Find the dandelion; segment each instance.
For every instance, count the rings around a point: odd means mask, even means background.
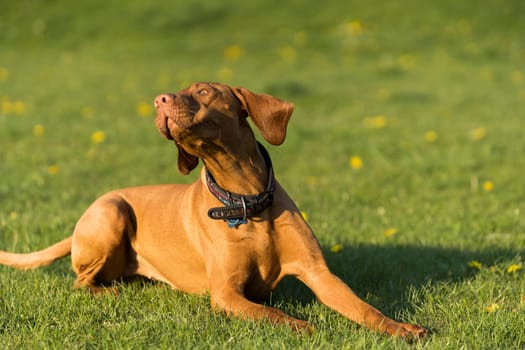
[[[521,270],[521,268],[522,268],[520,264],[513,264],[509,266],[506,271],[508,272],[506,273],[515,273],[517,271]]]
[[[310,186],[316,186],[318,182],[317,178],[313,176],[307,176],[305,179],[306,183]]]
[[[233,77],[233,71],[232,69],[227,67],[224,67],[218,70],[217,74],[221,81],[230,81]]]
[[[18,212],[12,211],[9,214],[9,218],[12,220],[16,220],[18,216],[17,213]]]
[[[498,310],[500,307],[497,303],[493,303],[491,304],[486,307],[485,306],[485,311],[489,313],[492,313]]]
[[[389,237],[393,236],[398,233],[398,230],[395,228],[389,228],[387,229],[383,232],[383,233],[385,237]]]
[[[481,270],[482,266],[483,266],[481,262],[474,260],[473,260],[469,262],[468,265],[470,267],[477,270]]]
[[[1,107],[1,114],[6,115],[11,113],[13,109],[13,105],[11,101],[6,97],[4,97],[2,98]]]
[[[242,48],[240,46],[236,45],[230,45],[224,49],[224,58],[229,62],[233,63],[237,61],[241,56],[243,52]]]
[[[13,109],[13,112],[18,115],[24,114],[26,109],[25,104],[21,101],[14,101],[12,105]]]
[[[306,212],[302,211],[301,210],[301,215],[305,221],[308,221],[308,214]]]
[[[7,68],[3,67],[0,67],[0,81],[5,81],[7,80],[9,76],[9,72]]]
[[[57,164],[53,164],[53,165],[48,166],[47,170],[49,175],[53,175],[52,176],[56,175],[59,171],[59,166]]]
[[[137,104],[136,109],[137,114],[142,117],[147,117],[151,116],[152,112],[153,112],[153,108],[150,103],[149,103],[142,101]]]
[[[334,244],[330,249],[330,251],[334,253],[338,253],[342,251],[343,250],[343,246],[340,244]]]
[[[486,129],[482,127],[478,127],[470,131],[470,138],[475,141],[478,141],[484,139],[486,136]]]
[[[106,136],[105,132],[99,130],[92,133],[91,138],[91,143],[95,145],[98,144],[100,144],[104,142],[106,138]]]
[[[363,119],[363,123],[365,127],[370,128],[384,128],[387,124],[387,119],[385,116],[381,115],[377,115],[377,116],[366,117]]]
[[[425,131],[424,137],[425,141],[429,143],[432,143],[436,141],[438,137],[438,135],[434,130],[430,130],[426,132]]]
[[[358,36],[362,34],[364,29],[362,23],[356,20],[355,20],[347,22],[344,26],[345,33],[351,36]]]
[[[296,55],[296,51],[293,47],[289,46],[283,46],[285,47],[281,47],[278,51],[279,56],[286,62],[289,63],[294,63],[296,59],[297,53]]]
[[[349,164],[352,169],[357,170],[361,169],[363,167],[363,163],[362,159],[358,156],[352,156],[349,161]]]
[[[491,192],[494,188],[494,183],[491,181],[486,181],[483,183],[483,187],[484,191],[489,192]]]
[[[40,124],[35,124],[33,128],[33,135],[37,137],[39,137],[43,135],[45,130],[43,126]]]

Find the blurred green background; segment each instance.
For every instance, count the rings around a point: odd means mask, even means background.
[[[269,147],[279,180],[299,205],[318,236],[332,268],[361,295],[388,314],[429,326],[436,334],[420,347],[441,348],[518,348],[525,343],[522,327],[525,317],[525,279],[522,266],[525,241],[525,156],[525,4],[522,0],[480,1],[295,1],[196,2],[184,1],[78,1],[2,1],[0,16],[0,248],[25,252],[43,247],[70,234],[78,217],[95,198],[110,189],[145,184],[194,181],[198,172],[185,177],[176,172],[176,149],[160,137],[154,126],[152,102],[157,94],[177,91],[195,81],[219,81],[292,101],[296,106],[283,147]],[[154,338],[150,333],[156,326],[121,314],[111,320],[130,329],[140,327],[146,332],[132,342],[111,328],[92,332],[123,347],[189,344],[186,338],[198,332],[203,340],[192,343],[196,347],[235,345],[241,347],[268,345],[272,347],[400,347],[404,344],[351,327],[308,298],[305,290],[286,282],[273,303],[299,317],[308,318],[321,330],[309,341],[280,330],[233,321],[224,329],[224,317],[210,315],[205,301],[195,298],[199,320],[209,327],[171,323]],[[66,260],[44,271],[28,274],[1,268],[0,296],[13,295],[11,302],[3,301],[0,319],[0,341],[11,347],[60,344],[60,335],[49,330],[49,310],[34,311],[43,298],[57,304],[67,297],[73,277]],[[70,346],[97,343],[82,331],[69,328],[67,304],[57,311],[56,329],[71,336]],[[184,297],[145,288],[152,298],[176,298],[172,312],[192,314],[192,308],[183,311]],[[115,301],[100,302],[80,299],[86,313],[109,313]],[[36,296],[24,286],[29,278],[38,290],[52,281],[62,296]],[[124,298],[121,306],[132,316],[134,302]],[[125,290],[132,294],[142,287],[131,285]],[[251,338],[237,336],[243,332],[254,332]],[[305,302],[296,306],[294,297]]]

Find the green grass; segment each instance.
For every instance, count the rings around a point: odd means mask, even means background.
[[[318,330],[311,337],[297,336],[284,327],[235,320],[210,310],[208,298],[180,294],[162,285],[139,282],[121,286],[121,296],[95,298],[71,288],[74,277],[67,259],[36,271],[22,272],[0,266],[0,344],[2,348],[331,348],[522,349],[525,345],[525,181],[525,132],[522,125],[525,115],[525,3],[520,0],[486,2],[447,0],[433,3],[408,0],[393,2],[365,1],[328,1],[316,5],[295,1],[223,1],[212,4],[190,2],[130,1],[124,4],[102,1],[80,3],[20,0],[3,3],[0,21],[0,248],[23,252],[42,248],[70,234],[78,217],[95,198],[110,189],[145,184],[193,181],[198,174],[178,175],[175,148],[160,137],[153,124],[153,111],[137,111],[161,92],[176,91],[196,80],[219,81],[271,94],[294,102],[296,107],[284,146],[270,148],[278,179],[306,214],[322,245],[331,268],[361,296],[390,316],[424,325],[433,331],[429,339],[410,345],[360,328],[316,302],[308,290],[293,280],[286,279],[267,303],[312,322]],[[376,116],[384,116],[384,128],[371,127],[365,122]],[[362,158],[363,168],[353,170],[348,163],[353,155]],[[106,134],[103,143],[93,144],[92,135],[99,130]],[[432,143],[424,139],[429,130],[438,136]],[[481,262],[481,270],[468,266],[471,261]],[[336,243],[344,248],[337,254],[330,250]],[[506,270],[514,264],[522,268],[512,273]],[[488,181],[494,186],[491,191],[484,190]],[[385,236],[385,231],[393,228],[396,234]]]

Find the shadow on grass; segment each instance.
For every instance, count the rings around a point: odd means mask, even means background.
[[[406,245],[382,245],[361,244],[353,246],[348,245],[339,253],[332,253],[329,247],[323,247],[325,258],[332,272],[350,286],[355,293],[373,305],[391,314],[407,310],[407,297],[411,288],[418,290],[424,286],[440,282],[458,282],[471,278],[476,272],[468,265],[470,261],[477,260],[487,267],[506,259],[511,259],[518,255],[523,255],[524,251],[519,249],[494,249],[474,251],[462,250],[451,248],[429,247]],[[315,298],[312,292],[305,286],[294,278],[287,277],[283,280],[274,293],[272,299],[274,303],[280,300],[289,300],[296,303],[305,304],[311,303]]]

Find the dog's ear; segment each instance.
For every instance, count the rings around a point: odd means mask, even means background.
[[[286,135],[287,125],[293,111],[294,107],[292,103],[283,101],[270,95],[253,93],[245,88],[239,87],[231,89],[240,102],[243,108],[251,118],[265,140],[274,145],[279,145],[283,143]]]
[[[178,150],[179,154],[178,155],[178,168],[180,172],[184,175],[186,175],[190,173],[198,164],[199,160],[199,158],[190,154],[186,151],[177,143],[176,143]]]

